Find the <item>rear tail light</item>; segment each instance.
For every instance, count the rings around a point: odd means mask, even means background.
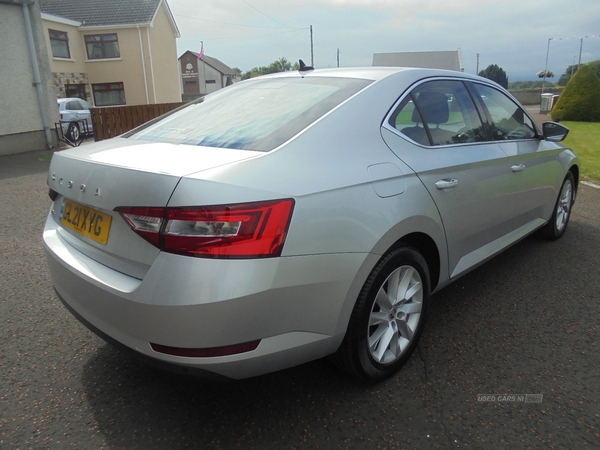
[[[145,239],[163,251],[187,256],[225,258],[255,258],[281,256],[294,205],[294,199],[229,205],[196,207],[121,207],[114,209],[121,214],[133,230]]]

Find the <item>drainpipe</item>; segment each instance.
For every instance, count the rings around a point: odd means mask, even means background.
[[[156,104],[158,103],[156,96],[156,88],[155,83],[156,85],[155,79],[153,61],[152,54],[152,50],[149,32],[149,27],[147,27],[146,30],[147,37],[148,43],[148,48],[150,63],[150,71],[152,79],[152,83],[153,99],[154,97],[153,103]]]
[[[29,14],[28,7],[32,6],[35,2],[29,2],[25,3],[22,3],[22,7],[26,29],[30,55],[34,74],[34,86],[36,87],[41,109],[41,112],[47,144],[49,148],[53,150],[54,146],[50,129],[49,120],[47,113],[45,100],[42,87],[41,79],[34,42],[33,34]]]
[[[146,72],[145,57],[143,48],[142,37],[141,31],[139,25],[137,25],[139,40],[141,55],[142,62],[142,66],[144,82],[146,99],[146,104],[149,104],[149,100],[148,85]]]

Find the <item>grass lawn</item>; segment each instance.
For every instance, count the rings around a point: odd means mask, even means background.
[[[560,123],[568,127],[570,131],[563,143],[574,150],[580,159],[581,163],[581,177],[582,179],[600,184],[600,123],[596,122],[577,122],[565,121]]]

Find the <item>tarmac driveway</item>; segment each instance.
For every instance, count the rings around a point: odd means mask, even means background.
[[[148,368],[117,352],[78,323],[58,301],[49,282],[40,236],[49,204],[45,179],[48,162],[38,160],[44,153],[0,157],[0,247],[3,256],[0,268],[0,448],[161,449],[195,448],[290,449],[379,448],[383,449],[470,448],[598,448],[600,444],[600,293],[600,191],[583,185],[566,235],[554,243],[530,237],[436,295],[418,351],[397,375],[377,385],[359,383],[338,372],[324,360],[273,374],[235,383],[213,385]]]

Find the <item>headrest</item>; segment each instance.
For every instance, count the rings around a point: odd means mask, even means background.
[[[449,114],[448,99],[446,95],[440,92],[421,92],[417,99],[421,112],[425,117],[421,120],[425,120],[429,124],[439,124],[446,123],[449,118]],[[419,118],[417,109],[415,108],[413,112],[413,122],[422,122]]]

